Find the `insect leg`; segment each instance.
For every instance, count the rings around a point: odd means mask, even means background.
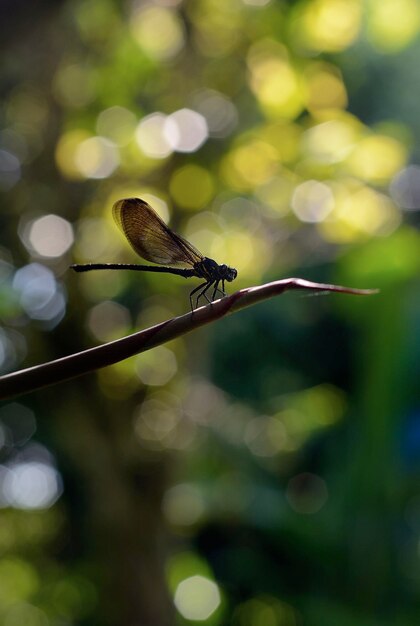
[[[223,298],[226,294],[224,290],[224,280],[222,280],[222,289],[219,288],[218,285],[220,281],[217,282],[215,289],[213,293],[213,301],[217,291],[218,292],[219,292]]]
[[[198,303],[202,295],[203,296],[204,296],[208,303],[209,303],[210,305],[211,301],[207,295],[206,292],[213,284],[214,286],[214,280],[210,280],[205,286],[203,290],[198,294],[197,299],[195,303],[195,306],[198,307]]]
[[[192,296],[203,287],[206,287],[208,284],[207,280],[206,282],[202,283],[197,287],[193,289],[190,293],[189,297],[190,301],[191,311],[195,310],[194,309],[193,304],[193,300]]]
[[[221,292],[220,291],[220,289],[218,288],[220,281],[221,280],[217,280],[215,284],[215,285],[212,296],[212,301],[214,301],[216,296],[217,291]]]
[[[206,283],[203,290],[201,291],[197,297],[196,302],[196,307],[198,307],[198,303],[201,297],[204,296],[209,304],[211,302],[206,294],[206,292],[214,283],[214,281],[210,281]]]

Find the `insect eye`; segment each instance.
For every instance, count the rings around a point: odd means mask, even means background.
[[[237,276],[237,270],[233,268],[229,268],[229,276],[231,281],[233,281]]]

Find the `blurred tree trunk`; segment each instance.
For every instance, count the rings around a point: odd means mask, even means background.
[[[86,527],[86,538],[90,541],[94,536],[94,544],[84,545],[82,557],[99,570],[99,601],[98,614],[101,624],[108,626],[170,626],[173,622],[173,607],[164,578],[164,559],[166,551],[166,537],[161,511],[161,500],[165,487],[169,460],[165,454],[160,454],[151,459],[141,459],[140,446],[135,443],[130,416],[134,407],[116,405],[100,397],[92,377],[64,385],[65,392],[60,394],[61,402],[57,407],[56,424],[59,436],[59,445],[65,446],[65,452],[80,480],[78,488],[85,509],[72,519],[85,527],[73,529],[77,536],[83,535]]]

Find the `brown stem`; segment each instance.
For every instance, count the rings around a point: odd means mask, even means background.
[[[171,319],[123,338],[46,363],[8,374],[0,378],[0,400],[39,389],[45,386],[58,383],[115,363],[169,341],[211,322],[268,298],[281,294],[288,290],[308,290],[318,292],[335,292],[354,295],[370,295],[378,292],[375,290],[355,289],[334,285],[317,283],[297,278],[289,278],[255,287],[243,289],[235,293],[189,313]]]

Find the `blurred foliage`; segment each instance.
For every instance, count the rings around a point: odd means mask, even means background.
[[[121,197],[140,196],[207,255],[238,269],[237,288],[292,275],[360,287],[381,287],[381,294],[370,299],[286,297],[259,305],[217,325],[81,379],[0,406],[0,623],[9,626],[199,623],[241,626],[373,626],[418,624],[420,612],[420,512],[419,283],[420,133],[418,74],[420,6],[417,0],[85,0],[30,3],[22,0],[0,6],[2,60],[0,123],[0,364],[2,373],[61,356],[187,311],[189,285],[177,277],[117,272],[70,275],[70,262],[135,262],[135,256],[111,220],[111,204]]]

